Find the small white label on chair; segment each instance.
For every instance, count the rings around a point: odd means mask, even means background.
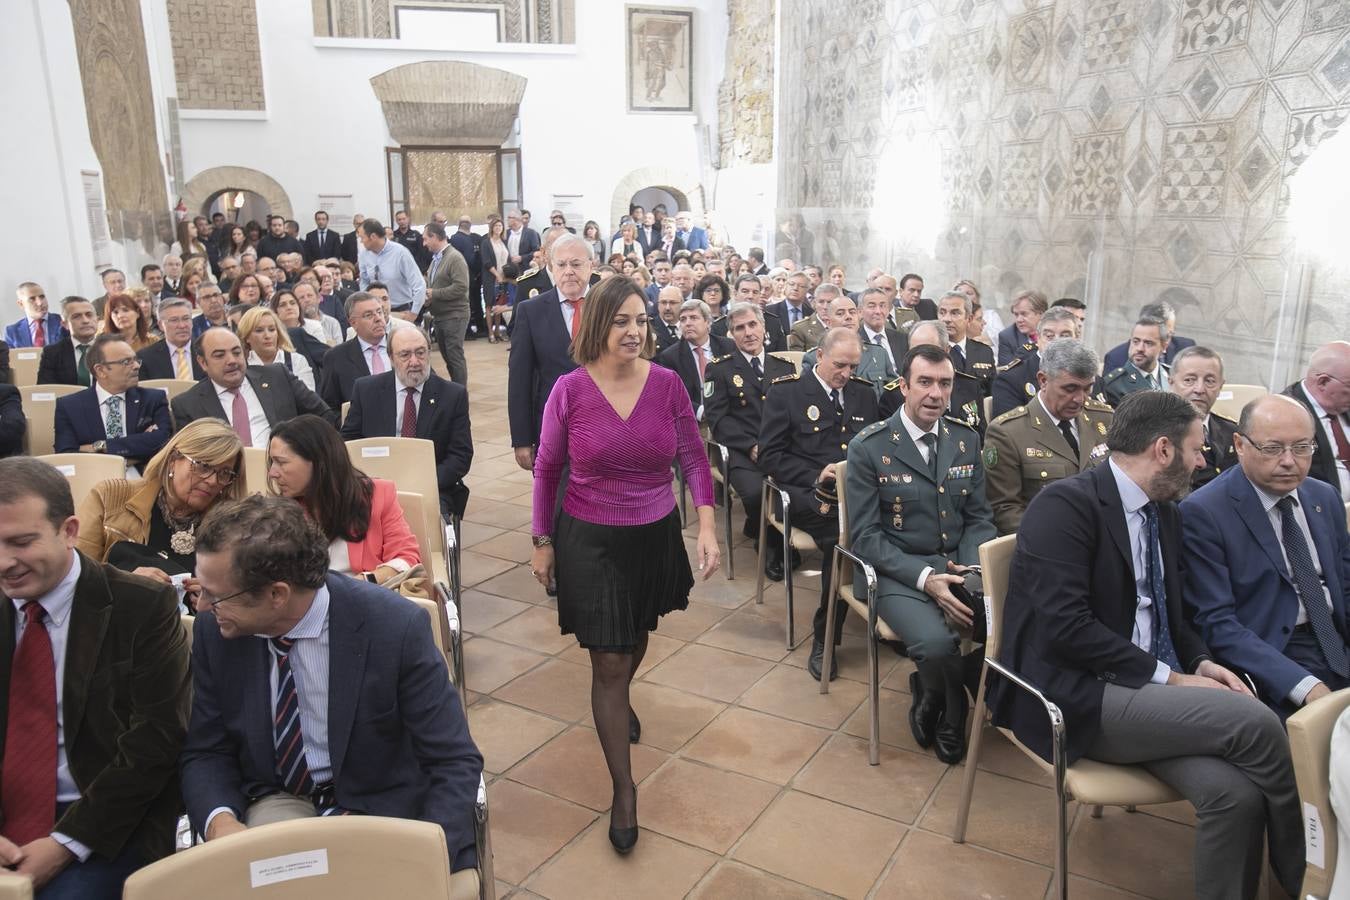
[[[76,473],[76,467],[73,465],[60,465],[56,467],[61,474],[67,477],[74,477]]]
[[[1308,865],[1321,869],[1325,867],[1325,843],[1327,839],[1317,806],[1311,803],[1303,802],[1306,855],[1306,861]]]
[[[56,397],[55,393],[48,392],[32,393],[30,396],[31,401],[36,402],[51,402],[55,401]]]
[[[1234,395],[1232,391],[1221,391],[1218,395],[1218,400],[1232,400]]]
[[[986,622],[986,633],[987,635],[993,621],[993,617],[991,601],[987,594],[983,597],[984,607],[984,611]]]
[[[301,878],[327,875],[329,871],[327,849],[315,849],[250,862],[251,887],[255,889],[267,885]]]
[[[20,360],[29,361],[40,359],[40,351],[16,351],[16,358]]]
[[[386,446],[377,446],[375,447],[362,447],[361,454],[363,458],[390,457],[390,447]]]

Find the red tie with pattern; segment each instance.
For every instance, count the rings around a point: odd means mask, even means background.
[[[43,622],[45,610],[37,601],[29,601],[21,610],[27,622],[12,661],[9,685],[7,735],[0,781],[0,806],[4,819],[0,834],[18,846],[50,834],[54,823],[57,791],[56,776],[58,755],[57,706],[54,656],[50,636]]]
[[[34,320],[32,329],[33,343],[33,347],[41,347],[45,346],[45,332],[43,319]]]
[[[409,386],[405,391],[405,399],[403,409],[402,425],[400,431],[400,437],[411,438],[416,437],[417,425],[417,417],[415,388]]]

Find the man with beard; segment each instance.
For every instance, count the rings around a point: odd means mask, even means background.
[[[1166,391],[1139,391],[1121,400],[1106,439],[1111,455],[1106,463],[1044,488],[1030,504],[1022,520],[1010,570],[1003,620],[1001,662],[1036,686],[1061,710],[1066,728],[1065,761],[1071,764],[1084,757],[1113,765],[1138,765],[1191,801],[1197,812],[1194,894],[1206,898],[1255,897],[1263,860],[1263,839],[1269,830],[1269,862],[1284,890],[1296,896],[1304,870],[1304,838],[1288,742],[1277,715],[1252,696],[1240,678],[1216,662],[1185,616],[1181,521],[1176,502],[1188,494],[1192,472],[1202,464],[1203,436],[1198,412],[1183,399]],[[990,686],[995,724],[1012,728],[1020,741],[1046,760],[1051,756],[1051,734],[1042,701],[1001,678]]]
[[[1103,380],[1103,389],[1109,403],[1116,407],[1124,396],[1137,391],[1169,389],[1168,368],[1161,360],[1168,346],[1170,335],[1165,320],[1152,316],[1143,316],[1135,323],[1129,344],[1129,361],[1123,366],[1106,373]]]

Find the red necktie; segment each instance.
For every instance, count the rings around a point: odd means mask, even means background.
[[[575,340],[579,330],[581,310],[584,298],[577,298],[576,300],[564,300],[571,308],[572,312],[570,327],[570,336]]]
[[[33,347],[43,347],[45,344],[44,321],[40,319],[34,320],[32,329],[33,335]]]
[[[229,392],[233,394],[232,409],[232,426],[244,447],[252,447],[253,443],[251,431],[251,425],[246,401],[242,394],[241,389],[235,389]]]
[[[4,819],[0,833],[18,846],[49,835],[54,825],[57,790],[56,777],[58,754],[57,704],[54,657],[49,634],[43,622],[45,610],[37,601],[28,601],[20,611],[27,617],[26,626],[13,658],[10,676],[5,752],[0,780],[0,806]]]
[[[1350,467],[1350,444],[1341,424],[1339,415],[1329,415],[1328,419],[1331,431],[1336,447],[1336,456],[1346,466]]]
[[[405,389],[405,399],[403,409],[403,416],[400,437],[411,438],[416,437],[417,425],[417,414],[415,398],[415,388],[409,387]]]
[[[705,377],[706,359],[703,347],[695,347],[694,351],[698,368],[700,384],[704,381]]]

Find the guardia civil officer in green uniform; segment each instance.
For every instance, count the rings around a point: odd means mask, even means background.
[[[831,327],[848,327],[859,333],[862,349],[861,361],[853,375],[870,383],[879,398],[884,385],[897,375],[884,348],[864,341],[859,330],[859,312],[856,302],[846,295],[841,294],[829,302],[828,308]],[[818,351],[813,348],[805,353],[802,360],[802,368],[814,367]]]
[[[909,721],[917,744],[933,747],[940,760],[953,765],[964,757],[967,704],[958,626],[971,627],[975,613],[952,595],[952,585],[961,582],[967,567],[978,563],[978,547],[997,535],[986,493],[977,432],[963,423],[946,417],[955,370],[948,356],[938,346],[912,346],[902,365],[903,406],[890,418],[865,429],[848,447],[846,479],[850,538],[853,551],[876,567],[878,578],[878,613],[902,639],[917,667],[909,682],[913,701]]]
[[[1225,382],[1223,362],[1218,353],[1208,348],[1194,345],[1182,349],[1173,359],[1169,373],[1169,386],[1172,392],[1182,396],[1200,413],[1204,434],[1203,452],[1205,464],[1192,475],[1192,490],[1198,489],[1239,463],[1234,441],[1238,426],[1235,421],[1212,411]]]
[[[814,638],[807,669],[817,681],[821,677],[831,562],[839,531],[837,491],[843,488],[835,480],[835,464],[846,458],[848,443],[867,426],[878,420],[876,395],[870,383],[853,375],[862,357],[862,343],[855,328],[839,327],[829,329],[819,348],[815,367],[775,379],[767,392],[759,444],[759,466],[790,496],[791,527],[809,532],[824,555],[820,603],[814,621]],[[843,616],[839,616],[833,639],[837,645],[842,637]],[[837,664],[829,673],[832,680],[837,675]]]
[[[913,325],[908,338],[910,346],[928,345],[937,347],[947,353],[954,365],[954,377],[947,415],[975,429],[982,439],[986,426],[980,380],[975,376],[961,371],[957,366],[953,347],[950,343],[945,325],[942,321],[922,320]],[[894,414],[903,403],[903,381],[898,377],[883,386],[878,408],[880,415],[884,420]]]
[[[1043,345],[1039,352],[1038,391],[1026,404],[996,418],[986,432],[983,459],[986,470],[986,488],[999,534],[1015,533],[1030,500],[1048,484],[1093,467],[1108,457],[1106,435],[1113,418],[1112,408],[1091,397],[1099,366],[1096,354],[1076,339],[1062,338]]]
[[[1168,368],[1162,361],[1170,339],[1170,333],[1165,320],[1158,316],[1144,315],[1135,322],[1129,343],[1129,360],[1125,365],[1105,374],[1103,380],[1103,390],[1108,403],[1114,408],[1124,397],[1133,392],[1147,390],[1169,390]]]

